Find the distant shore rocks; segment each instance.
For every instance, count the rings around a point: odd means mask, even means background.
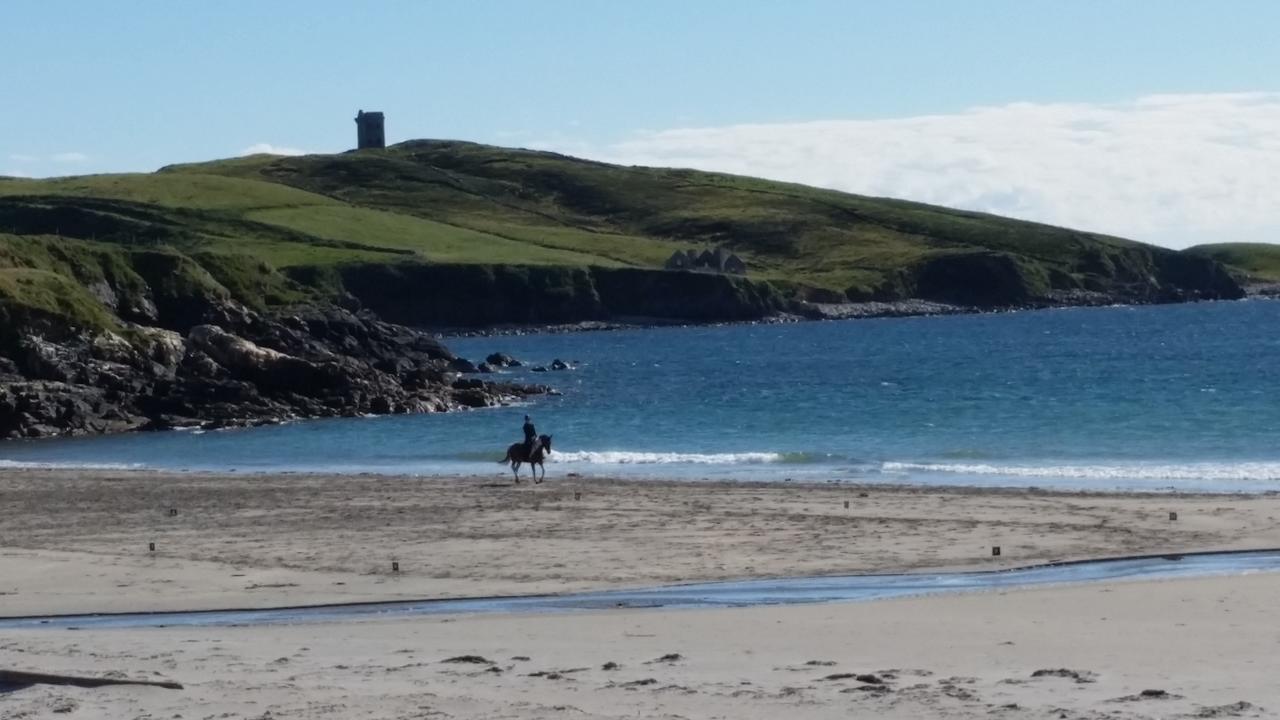
[[[329,305],[293,307],[288,314],[260,313],[238,306],[186,316],[205,320],[181,331],[122,322],[120,331],[87,332],[68,328],[19,328],[6,357],[0,358],[0,438],[25,438],[187,428],[217,429],[284,422],[303,418],[422,413],[503,405],[554,391],[545,385],[493,382],[459,375],[480,373],[480,367],[457,357],[429,334]]]
[[[495,368],[500,368],[521,367],[524,363],[507,354],[499,352],[495,352],[486,357],[485,363]]]
[[[578,364],[576,360],[571,364],[557,358],[552,361],[549,366],[539,365],[531,367],[531,371],[542,373],[550,371],[562,371],[569,370]]]
[[[475,374],[481,372],[478,366],[470,361],[463,358],[455,358],[449,362],[449,369],[464,374]]]

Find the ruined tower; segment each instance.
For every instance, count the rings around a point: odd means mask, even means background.
[[[358,129],[358,149],[375,148],[385,148],[384,117],[383,112],[366,112],[360,109],[355,119]]]

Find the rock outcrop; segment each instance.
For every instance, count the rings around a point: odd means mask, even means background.
[[[35,334],[21,334],[11,358],[0,358],[0,437],[10,438],[73,435],[187,427],[216,428],[281,422],[299,418],[435,412],[499,405],[549,391],[548,387],[458,379],[455,357],[440,342],[418,331],[384,322],[367,313],[355,313],[335,307],[311,306],[280,314],[262,314],[231,305],[217,312],[229,325],[197,324],[184,334],[161,328],[125,324],[120,331],[66,333],[56,342]]]

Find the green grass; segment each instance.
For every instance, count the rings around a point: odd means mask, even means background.
[[[338,206],[255,210],[246,215],[249,219],[309,234],[314,237],[354,243],[380,249],[410,250],[419,259],[434,262],[461,263],[490,262],[486,258],[501,257],[506,262],[518,264],[556,264],[577,265],[589,263],[599,258],[591,255],[513,240],[495,235],[402,214],[343,205]]]
[[[2,336],[11,329],[23,327],[39,330],[43,328],[61,330],[69,327],[75,330],[98,331],[113,330],[118,327],[113,315],[80,284],[65,275],[47,270],[24,268],[0,268],[0,345],[10,345],[14,339]]]
[[[904,271],[940,254],[1000,252],[1013,256],[1035,286],[1057,283],[1069,288],[1106,274],[1149,275],[1155,254],[1170,252],[1119,238],[894,199],[868,197],[741,176],[674,169],[614,166],[547,153],[448,141],[410,141],[384,150],[290,157],[260,155],[167,167],[157,173],[0,181],[0,232],[59,234],[129,246],[170,247],[188,256],[246,256],[275,268],[326,267],[355,262],[376,263],[419,261],[441,263],[659,268],[675,250],[727,245],[746,261],[752,278],[863,295],[898,281]],[[280,298],[293,292],[260,274],[225,282],[246,290],[266,282]]]
[[[1201,245],[1186,249],[1185,253],[1211,258],[1238,271],[1254,281],[1269,282],[1280,282],[1280,245],[1257,243],[1224,243]]]
[[[293,207],[338,204],[334,200],[276,183],[211,175],[168,173],[150,174],[121,174],[80,176],[40,180],[18,179],[0,180],[0,197],[26,195],[99,198],[128,201],[172,209],[229,210],[238,213],[261,207]]]

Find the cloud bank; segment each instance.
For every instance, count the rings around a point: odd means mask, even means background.
[[[8,157],[11,161],[23,164],[49,162],[63,164],[83,163],[89,160],[89,156],[80,152],[69,151],[56,153],[46,156],[42,156],[27,154],[10,154]]]
[[[269,143],[257,143],[242,150],[238,155],[266,154],[292,156],[308,154],[306,151],[290,147],[280,146],[273,145]]]
[[[620,142],[596,146],[541,143],[540,147],[626,164],[685,167],[767,177],[871,195],[896,197],[987,212],[1124,236],[1171,247],[1183,247],[1202,242],[1243,241],[1280,242],[1280,93],[1238,93],[1234,94],[1154,95],[1119,104],[1016,104],[975,108],[961,113],[873,120],[841,120],[679,129],[643,133]]]
[[[85,162],[90,159],[86,154],[78,152],[62,152],[51,155],[50,160],[56,163],[80,163]]]

